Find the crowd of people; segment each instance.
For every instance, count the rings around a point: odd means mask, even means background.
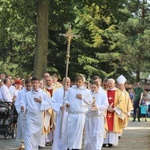
[[[134,89],[130,89],[129,92],[129,94],[133,104],[133,120],[131,121],[135,122],[136,121],[136,117],[137,117],[139,122],[141,122],[141,120],[142,118],[142,121],[146,121],[147,123],[147,116],[149,116],[150,110],[150,96],[147,91],[142,88],[140,83],[138,82],[136,87]]]
[[[94,76],[89,84],[86,84],[84,75],[77,75],[75,78],[75,84],[71,86],[71,81],[69,77],[64,77],[61,83],[58,82],[58,77],[56,74],[52,75],[45,73],[42,79],[35,77],[23,80],[19,78],[13,80],[12,76],[2,73],[0,83],[0,101],[5,102],[11,102],[14,104],[17,115],[17,120],[16,125],[12,124],[17,128],[17,139],[20,144],[20,149],[31,150],[37,150],[48,145],[52,145],[52,150],[79,150],[84,146],[84,150],[101,150],[102,147],[110,147],[117,146],[119,141],[118,139],[121,138],[124,129],[127,125],[129,121],[132,110],[134,110],[133,121],[136,121],[137,108],[138,110],[138,121],[141,121],[140,117],[144,118],[147,121],[145,113],[147,109],[146,105],[148,100],[144,92],[139,83],[132,91],[127,92],[125,88],[126,79],[122,74],[116,79],[117,85],[114,78],[107,79],[102,82],[101,78],[98,76]]]

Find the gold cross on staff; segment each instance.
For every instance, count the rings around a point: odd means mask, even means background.
[[[69,25],[69,30],[64,34],[60,33],[59,35],[66,37],[67,37],[68,41],[69,44],[69,40],[70,42],[73,37],[79,37],[79,35],[75,35],[72,30],[71,27],[71,25]]]
[[[65,80],[65,84],[68,76],[68,69],[69,63],[70,51],[70,47],[71,39],[74,37],[78,37],[78,35],[75,35],[72,31],[71,26],[70,24],[69,29],[65,34],[60,33],[59,35],[61,35],[65,37],[67,37],[68,41],[67,49],[66,58],[66,65]],[[62,132],[62,128],[63,120],[64,111],[62,111],[61,123],[60,134],[60,139],[62,135],[61,136]],[[64,89],[64,93],[63,97],[65,97],[65,87]],[[64,106],[64,103],[63,104]]]
[[[66,75],[68,75],[68,68],[70,53],[70,47],[71,39],[74,37],[79,37],[79,35],[75,35],[72,30],[71,27],[71,25],[69,25],[69,30],[64,34],[60,33],[59,35],[63,35],[61,36],[67,37],[68,41],[67,49],[66,60],[67,58],[66,63]]]
[[[67,37],[68,41],[67,50],[66,58],[69,58],[70,56],[70,46],[71,40],[73,37],[77,37],[79,35],[75,35],[72,30],[71,27],[71,25],[69,25],[69,30],[64,34],[60,33],[59,35],[61,35],[65,37]],[[69,60],[68,59],[68,61],[69,61]]]

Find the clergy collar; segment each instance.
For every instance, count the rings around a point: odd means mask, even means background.
[[[116,90],[116,87],[112,88],[107,90]]]
[[[49,90],[54,88],[52,87],[54,86],[49,86],[45,85],[45,88]]]

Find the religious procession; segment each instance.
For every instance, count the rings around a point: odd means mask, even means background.
[[[0,102],[0,134],[4,134],[5,138],[6,138],[10,135],[18,141],[19,145],[19,150],[37,150],[45,147],[51,145],[53,150],[78,150],[82,149],[87,150],[100,150],[104,147],[108,147],[110,148],[119,144],[119,140],[122,136],[125,126],[126,128],[131,117],[131,112],[134,110],[133,122],[136,121],[136,110],[141,106],[147,106],[147,99],[143,99],[144,92],[139,83],[137,85],[134,89],[134,93],[129,93],[125,88],[126,79],[122,74],[116,79],[111,79],[113,78],[103,80],[98,76],[93,77],[90,83],[87,84],[85,77],[79,74],[75,78],[73,86],[69,77],[64,77],[62,82],[58,82],[58,77],[56,74],[50,75],[47,71],[40,80],[38,77],[31,77],[27,79],[16,78],[15,80],[12,76],[1,73]],[[139,111],[137,116],[139,122],[141,117],[144,117],[146,122],[146,116]],[[147,111],[147,107],[144,107],[145,111]],[[1,130],[5,128],[5,132]],[[13,132],[8,131],[12,129]]]
[[[135,141],[129,150],[148,150],[140,146],[144,143],[150,150],[149,141],[150,105],[150,41],[150,0],[85,0],[17,0],[0,0],[0,84],[0,150],[35,150],[41,149],[46,150],[102,150],[113,149],[120,150],[121,141],[124,141],[125,145],[123,150],[127,150],[127,143]],[[139,134],[134,134],[141,132],[142,136],[138,138]],[[14,142],[10,147],[8,148],[9,143]],[[128,136],[125,135],[128,129]],[[142,139],[146,139],[145,144]],[[130,83],[131,87],[127,87]]]

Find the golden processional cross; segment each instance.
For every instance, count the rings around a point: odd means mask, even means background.
[[[80,37],[79,36],[74,34],[71,28],[71,24],[69,27],[69,30],[64,34],[58,34],[61,35],[67,38],[68,43],[67,47],[66,60],[66,68],[65,77],[65,81],[66,83],[66,79],[68,75],[68,68],[69,64],[70,52],[70,46],[72,38],[76,37]]]
[[[66,66],[65,79],[65,83],[64,83],[65,85],[67,80],[68,74],[68,68],[69,64],[70,52],[70,46],[72,38],[76,37],[80,37],[79,36],[74,34],[71,28],[71,24],[69,27],[69,30],[64,34],[60,33],[59,35],[61,35],[67,38],[68,43],[67,46],[66,61]],[[64,109],[62,112],[61,122],[60,135],[60,139],[62,135],[62,127],[63,123]],[[65,87],[64,89],[64,93],[63,98],[65,97]],[[63,104],[64,106],[64,103]]]

